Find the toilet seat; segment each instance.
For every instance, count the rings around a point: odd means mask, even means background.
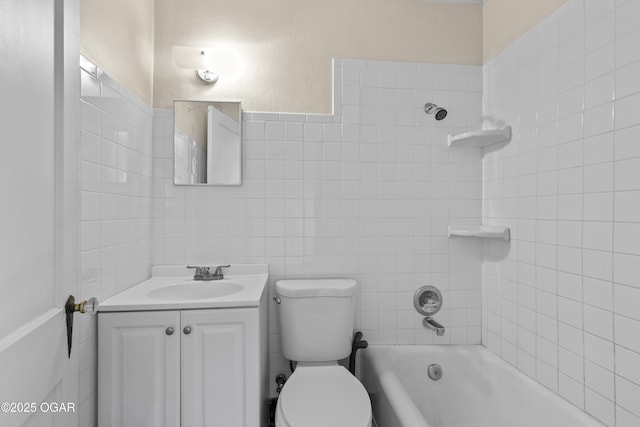
[[[298,366],[292,376],[287,380],[278,400],[276,412],[276,427],[370,427],[372,418],[371,402],[364,386],[343,367],[336,364],[328,366]]]

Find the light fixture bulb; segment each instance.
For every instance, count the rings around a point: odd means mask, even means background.
[[[198,77],[204,82],[208,84],[213,84],[217,82],[219,78],[219,75],[212,71],[203,69],[198,69],[197,72]]]

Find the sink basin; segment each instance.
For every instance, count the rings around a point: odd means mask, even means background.
[[[222,282],[210,281],[205,282],[187,282],[154,289],[148,292],[148,297],[164,300],[193,300],[217,298],[233,294],[242,291],[244,287],[237,283],[226,281]]]
[[[111,312],[152,311],[161,310],[206,309],[252,307],[260,307],[267,297],[265,291],[268,279],[268,264],[235,264],[225,271],[225,279],[213,281],[193,281],[192,271],[186,271],[184,265],[158,266],[152,266],[152,277],[100,302],[98,309],[100,313]]]

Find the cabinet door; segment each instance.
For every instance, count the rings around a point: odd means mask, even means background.
[[[180,422],[180,314],[176,311],[154,312],[100,313],[98,318],[99,362],[98,372],[99,390],[98,416],[100,427],[177,427]]]
[[[204,310],[182,311],[182,427],[254,427],[260,425],[260,401],[258,309],[218,309],[214,310]],[[184,333],[184,327],[191,328],[189,334]]]

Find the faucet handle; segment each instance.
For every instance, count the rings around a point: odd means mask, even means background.
[[[205,275],[205,274],[209,274],[209,267],[207,266],[191,266],[187,265],[186,268],[189,269],[195,269],[195,277],[201,277]]]
[[[214,276],[218,277],[219,276],[223,276],[222,269],[223,268],[229,268],[232,266],[229,264],[227,265],[223,265],[217,266],[214,272]]]

